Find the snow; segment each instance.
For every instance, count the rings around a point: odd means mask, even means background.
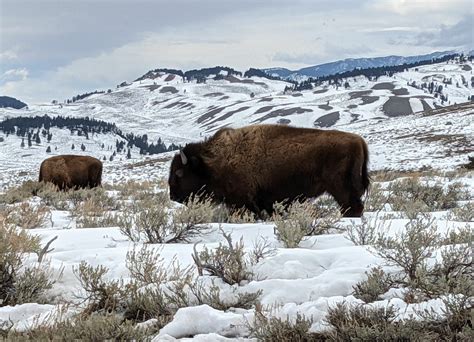
[[[357,133],[364,137],[370,147],[370,170],[418,170],[425,166],[444,171],[453,169],[467,162],[466,156],[474,151],[474,106],[466,106],[444,113],[387,118],[382,111],[383,104],[393,94],[387,89],[372,90],[376,83],[391,82],[398,88],[407,88],[410,106],[415,113],[423,108],[419,99],[412,96],[427,95],[426,103],[440,102],[422,91],[405,85],[409,81],[421,82],[423,77],[453,77],[453,83],[446,90],[451,102],[464,101],[473,90],[464,86],[457,88],[455,83],[463,75],[470,81],[470,74],[455,64],[425,66],[373,82],[361,77],[349,80],[350,89],[329,87],[322,93],[307,90],[297,97],[283,93],[286,82],[255,78],[249,83],[210,80],[205,84],[185,83],[178,77],[166,83],[167,73],[154,80],[145,80],[114,90],[111,94],[95,95],[73,104],[63,106],[41,105],[18,111],[0,108],[0,121],[8,116],[60,115],[78,117],[88,116],[114,123],[125,132],[146,133],[154,139],[160,137],[167,142],[182,143],[203,139],[219,127],[227,124],[237,127],[252,123],[274,110],[298,107],[309,108],[312,112],[265,119],[266,123],[276,122],[281,118],[290,119],[292,125],[311,127],[316,119],[331,112],[340,111],[341,118],[334,128]],[[166,265],[176,258],[183,268],[194,264],[191,256],[194,242],[198,251],[206,247],[213,249],[225,241],[218,229],[231,234],[234,243],[242,237],[247,253],[259,239],[265,239],[275,251],[252,267],[253,279],[233,287],[208,276],[201,277],[204,283],[218,286],[225,301],[240,293],[262,291],[261,305],[274,308],[272,314],[284,319],[294,320],[299,312],[313,319],[312,332],[327,329],[324,319],[329,307],[341,303],[362,304],[352,294],[354,285],[365,278],[365,272],[375,266],[385,266],[382,260],[370,252],[370,246],[355,246],[341,232],[306,238],[297,249],[286,249],[276,240],[272,221],[247,224],[211,224],[211,230],[188,243],[147,245],[160,253]],[[63,275],[49,292],[54,304],[70,301],[77,303],[80,283],[73,271],[82,261],[109,268],[108,279],[126,279],[130,277],[125,262],[127,252],[143,245],[130,242],[117,227],[77,228],[74,219],[65,211],[54,210],[48,225],[30,232],[40,236],[43,244],[57,236],[48,257],[53,273]],[[4,139],[0,144],[0,192],[27,179],[37,179],[39,164],[48,156],[71,152],[71,143],[76,145],[74,153],[102,157],[111,155],[106,146],[114,146],[117,136],[110,134],[94,135],[87,140],[54,127],[52,142],[20,148],[21,138],[0,134]],[[248,341],[246,322],[253,320],[254,310],[231,310],[223,312],[204,305],[179,309],[172,321],[161,330],[155,341],[193,340],[198,341]],[[104,183],[116,183],[128,180],[157,180],[166,178],[173,152],[155,156],[141,156],[134,147],[131,160],[126,160],[125,153],[117,155],[114,161],[104,160]],[[0,307],[0,326],[11,320],[16,330],[22,331],[32,324],[57,314],[59,307],[55,305],[30,303],[11,307]],[[392,289],[381,300],[369,305],[384,307],[393,305],[401,319],[408,317],[421,308],[432,308],[438,312],[444,307],[439,298],[418,304],[405,304],[400,290]],[[377,228],[386,236],[394,236],[404,230],[407,220],[398,218],[394,212],[387,211],[382,214],[393,215]],[[440,234],[467,226],[474,229],[474,222],[455,222],[448,219],[445,212],[430,213],[437,218],[436,224]],[[371,89],[371,96],[380,97],[375,102],[363,105],[361,98],[350,99],[349,92]],[[209,106],[227,107],[198,125],[195,120],[211,110]],[[461,179],[474,198],[474,176],[468,174]],[[163,86],[176,87],[177,94],[159,93]],[[342,219],[340,225],[344,227],[360,220]],[[264,106],[275,106],[270,111],[254,114]],[[225,114],[243,107],[250,107],[225,118]],[[378,214],[366,212],[368,220],[376,220]],[[228,99],[205,95],[222,92]],[[327,111],[318,107],[329,102],[332,109]],[[154,81],[161,87],[152,91],[148,88]],[[178,105],[165,108],[178,100],[189,107]],[[47,145],[53,146],[53,153],[45,153]],[[352,114],[360,115],[358,120],[351,123]],[[77,150],[83,142],[87,151]],[[452,181],[438,179],[446,185]],[[273,101],[261,101],[267,97]]]

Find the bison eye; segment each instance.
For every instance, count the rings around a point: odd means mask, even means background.
[[[182,178],[184,174],[184,173],[183,169],[179,169],[175,172],[176,176],[179,176],[177,177]]]

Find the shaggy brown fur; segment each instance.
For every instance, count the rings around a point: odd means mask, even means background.
[[[219,131],[207,141],[188,144],[182,150],[187,161],[185,166],[179,153],[173,159],[169,176],[170,198],[183,203],[193,193],[211,194],[217,201],[222,201],[231,206],[244,207],[260,215],[263,209],[271,214],[275,202],[316,197],[326,192],[332,195],[339,204],[345,216],[361,216],[363,209],[361,197],[367,190],[370,183],[367,170],[368,150],[365,142],[359,135],[333,130],[323,130],[274,125],[257,125],[236,129],[225,128]]]
[[[41,163],[39,174],[39,181],[51,182],[59,187],[59,189],[64,190],[78,188],[96,187],[101,185],[102,169],[102,162],[95,158],[89,156],[67,155],[62,155],[49,158]]]

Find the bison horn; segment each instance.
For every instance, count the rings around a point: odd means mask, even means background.
[[[180,149],[180,154],[183,166],[184,165],[186,165],[188,161],[186,156],[184,152],[181,150]]]

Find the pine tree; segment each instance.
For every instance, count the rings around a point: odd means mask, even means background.
[[[36,134],[36,138],[35,141],[38,146],[41,142],[39,134]]]
[[[50,153],[51,152],[51,148],[49,145],[46,150],[47,153]]]
[[[24,138],[22,138],[22,141],[20,146],[23,148],[25,147]]]
[[[86,148],[84,144],[81,144],[81,150],[84,151],[86,150]]]
[[[71,149],[74,150],[75,149],[75,145],[73,144],[72,143]]]
[[[126,158],[129,159],[131,159],[131,150],[129,147]]]

